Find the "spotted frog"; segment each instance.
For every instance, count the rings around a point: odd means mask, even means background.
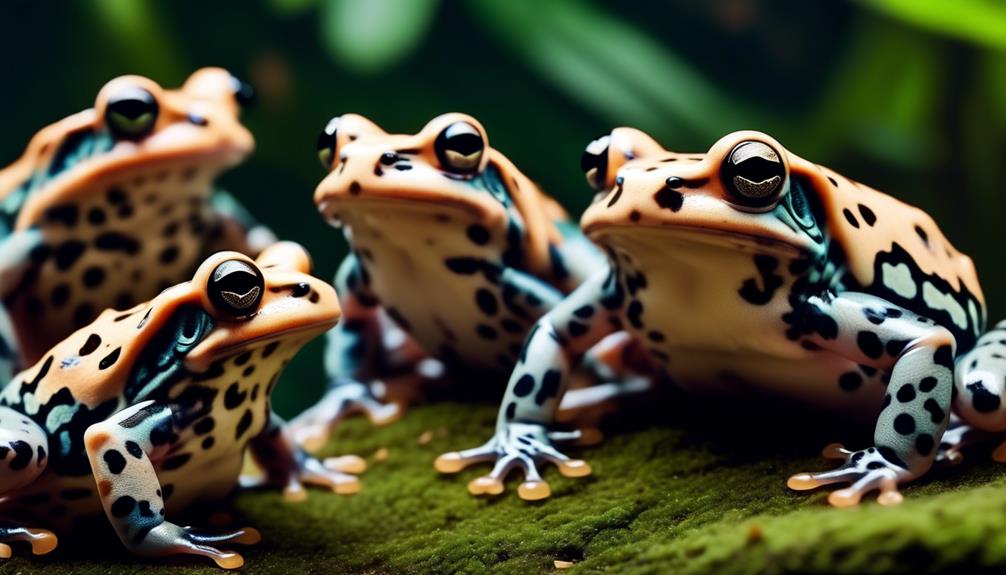
[[[35,553],[46,553],[56,547],[56,535],[35,525],[67,530],[93,524],[92,515],[104,513],[127,549],[143,555],[193,554],[209,557],[222,567],[236,568],[244,562],[238,553],[216,549],[217,545],[254,543],[260,538],[254,529],[208,530],[177,526],[166,518],[198,503],[219,500],[233,490],[248,446],[265,471],[261,482],[282,487],[291,499],[303,497],[303,484],[316,484],[346,493],[358,489],[356,477],[327,469],[295,446],[284,422],[271,411],[269,399],[282,370],[303,345],[335,324],[341,313],[333,287],[311,276],[309,257],[299,245],[283,242],[268,247],[256,261],[236,252],[219,252],[204,261],[190,281],[171,287],[148,302],[124,311],[109,310],[49,350],[38,363],[18,375],[0,391],[0,514],[6,520],[0,528],[0,556],[11,556],[11,541],[30,541]],[[361,462],[346,461],[348,468]]]
[[[433,119],[417,134],[390,134],[362,116],[349,114],[333,118],[318,139],[319,158],[329,173],[316,189],[314,200],[323,216],[333,225],[342,226],[352,251],[340,266],[335,282],[344,310],[344,321],[330,334],[327,365],[331,389],[317,405],[292,422],[301,441],[312,448],[322,444],[339,418],[350,412],[364,410],[375,422],[387,421],[399,414],[397,405],[377,400],[368,383],[410,370],[409,365],[419,366],[425,377],[447,372],[487,374],[504,384],[529,326],[591,272],[605,266],[603,256],[582,236],[557,203],[545,195],[500,152],[490,146],[484,127],[473,117],[452,112]]]
[[[226,248],[253,255],[275,239],[226,193],[214,191],[213,180],[219,173],[243,160],[253,150],[253,138],[239,121],[239,112],[251,96],[250,88],[220,68],[206,68],[193,73],[180,90],[168,90],[140,76],[123,76],[110,81],[98,93],[94,107],[47,126],[32,139],[22,157],[0,172],[0,297],[12,324],[5,350],[8,362],[22,368],[36,362],[46,351],[74,330],[90,323],[106,308],[125,309],[154,296],[161,290],[188,279],[205,256]]]
[[[843,461],[836,470],[792,475],[787,485],[799,490],[848,481],[852,485],[829,494],[834,506],[856,505],[866,493],[878,489],[881,504],[901,501],[898,484],[923,476],[947,445],[940,446],[953,411],[974,430],[1006,430],[1002,401],[1006,363],[1006,323],[984,335],[986,307],[972,260],[953,247],[927,213],[795,155],[764,133],[745,131],[726,135],[705,154],[670,153],[637,129],[620,128],[589,145],[582,161],[589,180],[601,193],[581,218],[583,231],[607,252],[611,269],[600,270],[536,323],[509,381],[493,439],[479,448],[441,455],[441,467],[454,471],[477,461],[496,461],[493,471],[469,484],[473,493],[501,493],[506,473],[520,467],[527,476],[520,495],[532,500],[549,495],[536,465],[551,461],[566,475],[584,475],[584,463],[557,450],[550,430],[560,392],[540,401],[543,386],[565,388],[568,370],[584,352],[612,330],[625,329],[646,349],[654,369],[688,391],[742,394],[755,391],[840,412],[863,414],[876,420],[873,446],[854,451],[832,444],[824,453]]]

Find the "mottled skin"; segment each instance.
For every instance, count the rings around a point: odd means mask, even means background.
[[[319,139],[320,158],[330,172],[317,188],[314,199],[325,218],[343,229],[352,251],[340,267],[335,283],[344,309],[344,320],[329,336],[328,371],[331,389],[323,400],[292,422],[300,440],[311,447],[323,444],[337,421],[349,411],[364,410],[377,422],[397,416],[397,407],[377,401],[367,383],[429,366],[433,358],[454,372],[505,383],[529,326],[589,274],[605,265],[603,257],[579,232],[556,203],[546,196],[500,152],[490,147],[483,127],[472,117],[457,113],[438,116],[415,135],[389,134],[365,118],[350,114],[332,119]]]
[[[106,308],[124,309],[155,296],[159,291],[187,279],[206,255],[228,248],[253,255],[273,240],[271,233],[256,224],[228,194],[214,191],[213,181],[218,174],[243,160],[253,149],[253,138],[237,118],[250,90],[221,68],[205,68],[194,73],[179,90],[168,90],[141,76],[122,76],[111,81],[99,91],[94,107],[49,125],[32,138],[20,159],[0,171],[0,298],[12,324],[4,335],[10,349],[3,350],[15,369],[36,363],[43,353],[74,330],[90,323]]]
[[[264,483],[285,488],[290,497],[302,498],[304,483],[318,484],[345,493],[359,488],[355,477],[328,469],[296,447],[284,423],[270,409],[270,397],[282,369],[305,343],[335,325],[340,313],[334,288],[311,276],[308,255],[296,244],[278,242],[264,251],[256,262],[236,252],[220,252],[206,259],[190,281],[173,286],[148,302],[125,311],[108,310],[46,353],[39,363],[18,375],[0,392],[0,513],[6,521],[0,531],[0,552],[9,557],[11,541],[33,537],[36,554],[55,548],[55,535],[37,526],[70,531],[93,525],[104,512],[125,546],[135,553],[155,556],[182,553],[210,556],[221,567],[234,568],[244,563],[239,554],[216,549],[216,544],[257,542],[255,530],[215,531],[179,527],[166,518],[198,503],[218,501],[235,489],[247,446],[264,469]],[[226,280],[216,280],[219,272],[235,265],[243,266]]]
[[[971,260],[953,248],[930,217],[922,211],[789,153],[767,134],[743,131],[725,136],[705,154],[670,154],[640,131],[621,128],[589,146],[583,162],[590,181],[602,191],[581,219],[585,233],[608,252],[611,269],[598,272],[536,323],[514,370],[499,415],[495,437],[480,448],[442,455],[437,468],[451,472],[478,461],[495,461],[493,472],[470,483],[472,493],[501,493],[506,473],[521,466],[528,476],[520,495],[533,500],[550,494],[536,467],[541,460],[555,462],[568,475],[582,474],[583,465],[556,450],[548,433],[570,369],[591,346],[613,330],[626,329],[644,346],[665,377],[686,389],[709,394],[765,393],[842,413],[875,416],[874,446],[853,453],[833,444],[824,453],[845,460],[837,470],[793,475],[789,486],[800,490],[847,480],[852,486],[830,494],[834,505],[855,505],[866,492],[880,488],[882,504],[901,501],[897,485],[925,474],[937,456],[953,407],[962,420],[984,430],[1006,430],[1006,414],[1000,405],[1006,368],[1006,331],[993,331],[975,343],[985,324],[985,304]]]

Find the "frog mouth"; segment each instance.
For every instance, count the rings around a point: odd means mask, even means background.
[[[346,215],[358,211],[378,216],[382,213],[401,214],[412,214],[423,212],[433,215],[447,213],[461,214],[476,221],[491,223],[496,219],[506,218],[500,206],[493,206],[489,202],[474,198],[465,198],[449,193],[432,193],[423,191],[408,193],[369,193],[365,196],[361,195],[329,194],[317,202],[318,210],[330,225],[339,226],[347,219]]]
[[[672,226],[646,225],[620,226],[622,225],[597,223],[586,227],[582,231],[591,239],[599,243],[626,244],[646,243],[659,245],[659,249],[671,250],[676,243],[687,244],[691,243],[737,250],[763,253],[767,252],[792,257],[798,257],[805,254],[808,250],[785,239],[761,233],[737,231],[693,224],[684,225],[676,224]]]

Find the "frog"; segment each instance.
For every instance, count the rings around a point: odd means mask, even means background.
[[[20,373],[0,390],[0,517],[0,556],[11,557],[11,543],[29,541],[35,554],[49,553],[58,543],[56,532],[72,533],[94,529],[105,516],[127,549],[143,556],[187,554],[210,558],[220,567],[232,569],[243,565],[242,555],[219,546],[257,543],[261,536],[255,528],[205,529],[178,526],[167,518],[226,498],[238,483],[282,488],[287,500],[304,499],[306,484],[324,487],[339,493],[353,493],[361,487],[355,474],[327,468],[297,447],[285,422],[272,411],[270,398],[284,367],[306,343],[333,327],[341,315],[336,293],[329,283],[311,276],[311,260],[303,248],[289,241],[270,244],[255,261],[238,252],[220,251],[204,260],[189,280],[168,288],[149,301],[125,310],[109,309],[50,349],[39,362]],[[252,455],[264,472],[258,477],[240,478],[246,451]],[[361,463],[346,460],[344,469]]]
[[[31,139],[21,157],[0,172],[0,296],[5,314],[3,351],[6,382],[14,371],[36,363],[44,353],[73,331],[90,323],[107,307],[125,309],[155,296],[159,291],[186,280],[205,257],[220,250],[234,250],[253,256],[276,238],[229,194],[214,187],[216,176],[243,161],[254,149],[253,137],[240,121],[241,111],[253,101],[253,89],[222,68],[209,67],[194,71],[179,89],[165,89],[149,78],[131,75],[114,78],[98,91],[94,106],[44,127]]]
[[[492,471],[469,482],[468,490],[477,495],[500,495],[509,471],[524,471],[519,496],[534,500],[551,494],[538,466],[552,463],[566,476],[585,476],[585,463],[560,450],[564,432],[555,429],[554,410],[566,387],[569,371],[590,346],[615,329],[624,329],[640,342],[660,379],[684,391],[714,399],[763,398],[771,404],[839,415],[848,426],[863,419],[874,424],[873,444],[854,451],[833,443],[823,453],[840,461],[836,469],[792,474],[786,484],[795,491],[849,484],[828,493],[832,506],[852,506],[874,491],[880,504],[895,504],[904,499],[898,486],[923,476],[949,446],[941,440],[953,416],[975,431],[1006,430],[1002,399],[1006,360],[1006,323],[986,332],[986,304],[973,261],[954,247],[927,212],[791,153],[772,137],[756,130],[726,134],[702,154],[668,152],[644,131],[619,127],[588,146],[581,161],[588,180],[599,193],[580,219],[584,233],[606,251],[609,263],[536,322],[511,375],[491,439],[479,447],[440,455],[438,469],[455,472],[478,462],[495,462]]]
[[[346,114],[329,119],[316,142],[320,160],[328,173],[315,190],[314,201],[325,220],[342,230],[351,250],[338,269],[334,282],[343,306],[344,320],[329,334],[326,361],[329,389],[318,403],[290,422],[301,443],[312,450],[324,445],[338,421],[350,413],[364,412],[376,423],[386,423],[400,417],[405,401],[388,402],[373,389],[393,377],[410,381],[476,381],[486,390],[497,380],[501,391],[530,326],[605,260],[558,203],[542,191],[501,152],[490,146],[485,126],[469,114],[449,113],[432,118],[417,134],[390,134],[362,115]]]

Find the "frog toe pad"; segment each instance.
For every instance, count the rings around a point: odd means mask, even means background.
[[[55,549],[58,544],[58,540],[55,534],[50,531],[43,529],[12,527],[4,527],[0,529],[0,558],[8,558],[12,556],[12,550],[8,543],[15,542],[25,542],[30,543],[33,555],[44,555],[49,553]]]
[[[835,459],[844,459],[845,463],[833,470],[811,473],[799,473],[791,476],[787,482],[789,488],[795,490],[808,490],[837,483],[852,483],[849,487],[832,492],[828,498],[829,503],[837,507],[846,507],[858,504],[864,495],[875,490],[881,490],[877,501],[883,505],[893,505],[901,502],[903,498],[897,488],[898,482],[907,478],[908,471],[887,461],[875,447],[854,452],[844,449],[840,444],[832,444],[825,448],[823,454],[827,457]]]

